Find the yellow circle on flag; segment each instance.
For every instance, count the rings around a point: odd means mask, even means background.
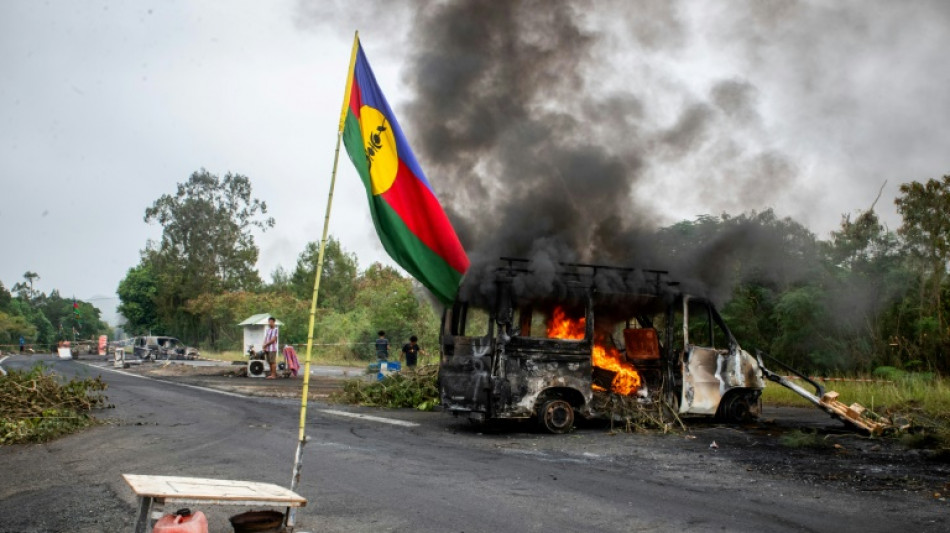
[[[364,104],[360,110],[360,123],[371,181],[373,194],[378,195],[387,191],[392,185],[395,180],[398,169],[399,160],[395,137],[391,124],[385,116],[378,110]]]

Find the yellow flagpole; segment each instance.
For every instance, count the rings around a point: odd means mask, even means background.
[[[299,425],[299,432],[291,485],[291,490],[296,490],[300,480],[302,464],[302,452],[307,439],[305,434],[311,364],[316,311],[328,237],[328,230],[338,165],[339,155],[348,104],[353,81],[354,69],[359,42],[358,33],[356,31],[351,55],[341,118],[339,125],[323,229],[319,251],[309,316],[309,324],[304,369]],[[290,508],[288,513],[287,522],[287,527],[294,527],[296,508]]]

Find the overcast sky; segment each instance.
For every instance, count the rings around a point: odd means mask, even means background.
[[[407,78],[405,45],[414,7],[383,14],[362,2],[304,4],[296,1],[141,2],[7,0],[0,3],[0,243],[0,279],[9,288],[29,269],[40,273],[39,289],[83,297],[110,296],[149,238],[159,237],[161,228],[143,223],[144,208],[201,167],[219,175],[229,171],[250,176],[257,197],[264,199],[278,224],[257,239],[262,252],[258,267],[265,280],[278,265],[290,268],[307,241],[319,239],[353,29],[358,29],[381,86],[399,114],[413,98]],[[761,2],[674,3],[644,1],[615,21],[613,3],[586,3],[587,23],[617,45],[587,69],[614,91],[627,87],[647,106],[670,106],[670,113],[654,113],[651,119],[676,121],[684,100],[717,98],[713,87],[728,79],[747,87],[744,124],[732,137],[778,155],[791,166],[789,185],[748,192],[751,181],[733,192],[725,181],[711,197],[694,193],[707,169],[696,168],[697,160],[677,160],[644,190],[656,195],[668,222],[701,214],[773,207],[826,237],[844,214],[869,205],[887,180],[879,211],[893,228],[898,222],[891,202],[901,182],[937,177],[950,171],[950,89],[950,10],[945,2],[781,2],[763,10]],[[330,231],[365,264],[386,259],[374,231],[359,180],[346,157],[342,158]],[[713,142],[697,146],[726,167],[729,151]],[[412,144],[408,117],[400,119]],[[439,176],[430,174],[430,180],[439,191]],[[674,192],[665,198],[661,184]]]

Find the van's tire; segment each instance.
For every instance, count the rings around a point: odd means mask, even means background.
[[[748,423],[756,420],[761,412],[761,400],[758,391],[733,391],[723,398],[717,412],[717,418],[722,421],[732,423]]]
[[[538,414],[539,422],[542,428],[551,433],[556,434],[562,434],[570,432],[573,427],[575,417],[574,410],[570,403],[565,400],[559,398],[555,398],[544,402]]]

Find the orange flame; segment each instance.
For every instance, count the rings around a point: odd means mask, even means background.
[[[569,318],[563,308],[559,307],[554,309],[551,319],[548,321],[547,332],[547,336],[551,338],[571,340],[583,340],[586,330],[586,318],[582,317],[577,319],[573,319]]]
[[[613,392],[623,395],[633,395],[641,385],[641,378],[634,367],[624,359],[622,354],[612,346],[608,346],[602,337],[597,336],[591,358],[593,366],[616,373],[609,388]],[[579,340],[584,338],[586,327],[586,318],[570,319],[562,307],[556,307],[553,312],[547,326],[547,334],[549,338]],[[595,390],[600,388],[594,385]]]

